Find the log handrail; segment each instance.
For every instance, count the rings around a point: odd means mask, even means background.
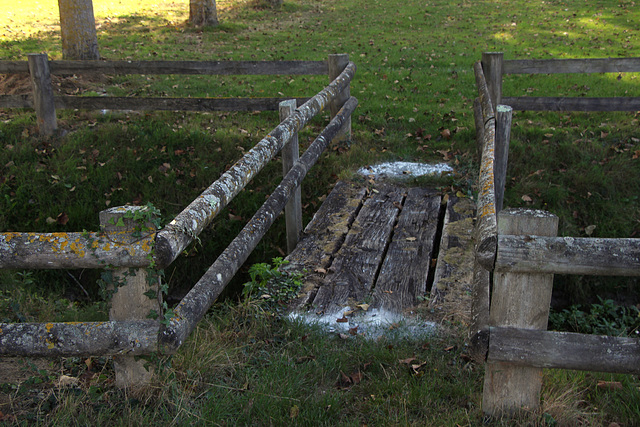
[[[348,86],[355,72],[355,64],[351,61],[340,76],[319,93],[297,109],[295,113],[282,122],[248,152],[215,182],[204,191],[163,229],[158,232],[155,258],[158,266],[163,268],[171,264],[217,215],[246,185],[289,140],[296,133],[313,117],[319,112],[326,108],[333,99]]]
[[[182,251],[241,190],[313,117],[333,103],[343,104],[325,128],[302,156],[291,166],[282,181],[241,232],[175,309],[169,322],[126,318],[118,321],[54,323],[0,324],[0,355],[70,356],[103,354],[119,356],[117,365],[131,373],[136,370],[129,363],[135,355],[149,354],[158,351],[174,352],[178,349],[284,208],[292,194],[296,192],[309,169],[315,164],[330,142],[337,134],[349,135],[348,124],[358,101],[353,96],[343,101],[357,67],[344,55],[330,55],[329,60],[340,64],[343,68],[332,82],[316,95],[296,109],[162,230],[150,232],[138,239],[127,230],[127,257],[122,254],[123,245],[118,246],[120,256],[113,259],[108,254],[116,245],[111,241],[120,224],[119,219],[99,233],[0,233],[0,256],[0,268],[51,268],[52,263],[62,268],[109,268],[120,267],[120,272],[129,272],[124,267],[136,267],[136,274],[125,274],[134,278],[146,267],[160,269],[169,265]],[[30,262],[17,260],[25,247],[33,243]],[[123,385],[133,385],[142,378],[126,373]],[[128,210],[143,209],[136,207],[115,208],[117,216]],[[125,288],[135,283],[127,281]],[[295,106],[295,99],[287,103]]]

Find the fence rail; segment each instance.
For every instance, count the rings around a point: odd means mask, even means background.
[[[0,61],[0,74],[30,73],[33,90],[33,95],[0,95],[0,108],[35,108],[40,132],[45,135],[52,135],[57,128],[56,109],[123,110],[145,111],[150,110],[193,111],[257,111],[278,110],[279,103],[291,97],[251,98],[195,98],[115,97],[55,96],[51,85],[51,75],[83,75],[102,74],[119,75],[126,74],[155,75],[179,74],[193,75],[329,75],[331,81],[338,73],[334,70],[343,70],[345,63],[335,63],[340,60],[340,56],[332,55],[325,61],[49,61],[46,54],[30,54],[27,61]],[[306,102],[309,98],[295,98],[300,103]],[[340,105],[349,98],[345,95]]]
[[[91,74],[112,74],[116,75],[129,74],[157,75],[168,74],[203,75],[327,75],[329,68],[327,61],[84,61],[50,60],[49,65],[50,73],[58,75]],[[28,61],[0,61],[0,74],[29,73]]]
[[[509,74],[610,73],[633,72],[640,72],[640,58],[600,58],[578,59],[547,59],[503,60],[503,53],[497,52],[483,53],[482,60],[487,81],[494,105],[502,104],[511,106],[514,110],[545,111],[583,111],[587,112],[602,111],[640,111],[640,97],[603,97],[599,98],[589,97],[582,98],[570,97],[502,97],[502,84],[503,76]]]
[[[350,96],[343,102],[356,68],[346,55],[331,55],[329,61],[336,62],[329,72],[336,74],[330,84],[298,108],[295,99],[282,103],[284,120],[161,230],[154,230],[145,215],[144,227],[131,219],[145,207],[114,207],[100,214],[102,231],[89,233],[0,233],[0,268],[109,268],[125,285],[116,288],[109,322],[97,322],[0,324],[0,355],[67,356],[112,355],[116,357],[116,383],[123,388],[149,381],[149,374],[133,356],[159,352],[174,353],[191,332],[284,208],[288,217],[301,217],[300,203],[288,203],[298,193],[304,177],[336,135],[349,136],[350,117],[357,105],[357,100]],[[283,169],[286,173],[281,183],[236,238],[173,311],[171,318],[163,321],[146,319],[151,307],[160,311],[159,302],[146,296],[150,288],[159,293],[157,279],[149,280],[147,275],[154,275],[147,268],[161,269],[171,264],[183,250],[275,155],[284,149],[297,151],[297,132],[322,110],[334,107],[338,107],[330,122],[300,158],[290,158]],[[287,220],[288,244],[295,244],[301,224]]]
[[[477,241],[470,337],[471,354],[478,361],[486,363],[483,397],[483,412],[493,416],[511,415],[524,407],[531,409],[539,406],[541,383],[540,368],[552,368],[599,371],[637,374],[640,370],[640,339],[546,331],[549,312],[554,274],[640,276],[640,239],[620,239],[557,237],[558,218],[546,212],[523,209],[502,209],[510,133],[511,107],[500,104],[513,98],[502,98],[501,81],[503,72],[551,72],[547,67],[553,66],[556,72],[586,72],[639,71],[640,59],[619,60],[607,65],[604,60],[520,61],[516,62],[502,61],[502,53],[484,53],[482,61],[474,66],[479,97],[474,103],[477,138],[482,155],[479,179],[478,218],[475,232]],[[636,98],[617,98],[616,102],[634,105]],[[492,291],[489,296],[491,272],[493,277]]]

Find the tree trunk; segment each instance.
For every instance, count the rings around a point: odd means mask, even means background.
[[[67,60],[96,60],[100,58],[98,47],[92,0],[58,0],[63,54],[63,59]]]
[[[215,0],[190,0],[189,5],[190,5],[189,22],[192,25],[200,27],[201,26],[217,26],[219,23],[217,15],[216,3]]]

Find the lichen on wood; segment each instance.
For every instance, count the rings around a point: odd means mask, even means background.
[[[157,350],[157,340],[160,324],[152,320],[127,321],[48,323],[6,323],[0,324],[0,355],[29,356],[80,356],[103,355],[137,355],[150,354]]]
[[[158,266],[164,268],[172,263],[217,215],[283,147],[295,133],[317,114],[328,106],[329,102],[347,87],[355,72],[355,64],[349,63],[341,75],[315,96],[297,109],[295,113],[282,122],[209,187],[162,230],[158,233],[155,259]]]
[[[150,233],[130,243],[121,243],[104,233],[94,232],[75,232],[37,233],[6,232],[0,234],[0,268],[7,269],[57,269],[80,268],[103,268],[107,266],[128,267],[148,267],[151,261],[149,256],[152,251],[155,233]]]
[[[174,315],[159,337],[162,348],[169,352],[175,351],[195,328],[198,323],[268,230],[284,207],[294,191],[301,183],[308,170],[316,163],[321,154],[342,126],[346,117],[349,117],[357,105],[357,100],[352,97],[294,165],[282,181],[238,235],[216,260],[173,311]]]

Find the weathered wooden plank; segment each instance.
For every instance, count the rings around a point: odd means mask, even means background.
[[[512,107],[500,104],[496,108],[496,123],[494,173],[495,195],[495,205],[496,213],[498,213],[503,209],[503,204],[506,181],[512,118]]]
[[[328,68],[327,61],[61,61],[50,61],[51,74],[89,74],[93,73],[110,74],[176,74],[209,75],[328,75]],[[8,69],[22,69],[17,64],[7,64]]]
[[[144,268],[150,265],[149,256],[152,250],[155,233],[151,233],[142,237],[131,244],[118,242],[105,233],[89,232],[30,233],[6,232],[0,234],[0,268],[7,269],[58,269],[81,268],[130,267]]]
[[[278,110],[279,103],[292,98],[171,98],[100,97],[55,96],[56,109],[122,110],[146,111],[150,110],[179,111],[267,111]],[[294,98],[300,105],[310,98]]]
[[[640,340],[632,338],[590,335],[562,332],[554,332],[513,328],[505,328],[491,327],[488,361],[505,362],[519,366],[531,366],[539,368],[552,368],[620,373],[635,374],[640,374]]]
[[[298,298],[289,305],[293,311],[304,307],[313,299],[336,253],[345,239],[350,227],[354,220],[366,194],[366,188],[358,187],[343,181],[339,181],[320,207],[305,229],[301,238],[295,249],[286,259],[289,263],[285,268],[297,271],[306,271],[303,287],[300,292]]]
[[[438,310],[443,317],[454,317],[467,325],[470,321],[471,293],[473,281],[474,250],[472,237],[474,224],[475,207],[471,199],[452,197],[447,202],[434,277],[433,285],[430,292],[429,308]]]
[[[501,103],[511,106],[514,110],[529,111],[636,111],[640,110],[640,97],[621,97],[587,98],[544,97],[504,97]]]
[[[404,190],[380,185],[365,202],[345,239],[344,243],[338,252],[324,281],[313,301],[316,311],[322,311],[326,314],[334,314],[339,312],[350,303],[362,302],[372,288],[383,258],[384,252],[390,241],[392,232],[404,194]]]
[[[504,74],[540,74],[563,73],[607,73],[630,72],[640,72],[640,58],[588,58],[586,59],[534,59],[512,60],[504,61]]]
[[[486,84],[491,97],[492,106],[495,108],[502,103],[502,89],[503,61],[503,52],[483,52],[481,62],[484,75],[486,80]]]
[[[413,306],[418,302],[418,298],[426,295],[427,280],[430,269],[434,246],[434,241],[438,226],[441,197],[433,195],[430,191],[420,188],[412,188],[408,192],[397,222],[393,236],[375,284],[372,307],[392,312],[401,312],[406,309]]]
[[[31,85],[33,90],[34,98],[34,108],[36,112],[37,121],[40,135],[47,136],[53,135],[57,128],[55,105],[47,54],[28,54],[28,60]]]
[[[545,273],[614,276],[640,276],[640,239],[586,238],[500,235],[498,242],[498,254],[496,260],[496,272]]]
[[[24,61],[0,61],[0,74],[28,74],[29,72],[28,62],[23,60]]]
[[[330,262],[330,258],[336,253],[344,240],[355,217],[366,193],[366,188],[358,187],[343,181],[339,181],[323,203],[305,229],[301,240],[294,251],[286,258],[291,264],[298,265],[304,268],[327,268]]]
[[[0,108],[34,108],[33,95],[29,94],[30,95],[0,95]]]

